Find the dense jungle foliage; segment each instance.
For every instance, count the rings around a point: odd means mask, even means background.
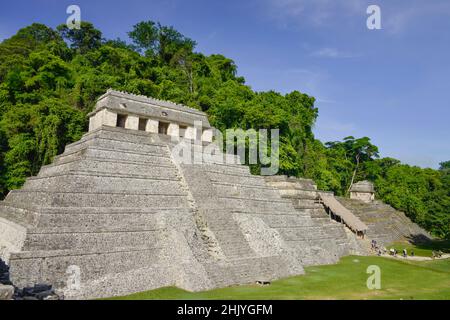
[[[171,27],[148,21],[136,24],[129,34],[131,44],[121,40],[107,40],[91,23],[83,22],[80,30],[70,30],[64,24],[54,29],[41,24],[31,24],[0,44],[0,194],[6,195],[9,190],[21,187],[27,176],[36,175],[42,165],[50,163],[54,156],[62,152],[66,144],[78,140],[87,129],[87,114],[94,106],[96,98],[110,88],[182,103],[206,112],[212,125],[221,130],[228,128],[280,128],[280,174],[314,179],[320,189],[333,191],[339,195],[346,195],[352,182],[367,179],[375,183],[377,196],[397,209],[404,211],[413,220],[437,236],[444,238],[450,238],[450,161],[442,163],[440,170],[426,169],[402,164],[394,158],[379,158],[377,146],[372,145],[369,138],[346,137],[341,141],[323,143],[314,137],[312,130],[318,115],[314,98],[298,91],[283,95],[274,91],[254,92],[238,74],[234,61],[219,54],[206,56],[194,51],[196,43]],[[252,172],[258,173],[258,167],[252,166]]]

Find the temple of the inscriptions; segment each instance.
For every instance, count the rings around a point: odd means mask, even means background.
[[[105,95],[101,96],[98,100],[95,110],[89,114],[89,132],[104,126],[115,127],[144,131],[150,133],[169,135],[173,137],[212,142],[213,131],[205,113],[199,111],[191,108],[170,102],[158,100],[146,97],[134,96],[131,100],[129,96],[120,92],[109,90]],[[195,122],[200,123],[200,128],[196,128]]]
[[[418,235],[428,236],[426,232],[413,223],[403,214],[380,202],[373,199],[374,189],[353,187],[352,199],[336,197],[332,194],[320,192],[312,180],[283,176],[257,176],[251,174],[248,167],[240,164],[213,160],[234,155],[226,155],[214,143],[213,130],[205,113],[179,104],[112,90],[108,90],[99,100],[89,116],[89,130],[80,140],[66,146],[63,153],[55,157],[51,164],[43,166],[37,176],[29,177],[21,189],[11,191],[0,204],[0,258],[9,265],[11,280],[19,288],[41,283],[52,284],[69,299],[97,298],[123,295],[161,287],[174,286],[193,291],[271,280],[303,274],[305,266],[336,263],[342,256],[353,254],[368,254],[369,242],[373,239],[385,244]],[[202,158],[205,145],[212,147],[218,157],[199,163],[179,163],[173,153],[179,141],[191,145],[194,154]]]

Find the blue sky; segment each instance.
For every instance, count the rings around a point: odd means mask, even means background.
[[[104,34],[106,38],[127,38],[126,33],[136,23],[143,20],[154,20],[166,25],[172,25],[182,33],[198,42],[197,50],[206,54],[219,53],[231,58],[237,63],[239,75],[244,76],[248,84],[256,91],[274,90],[284,93],[297,90],[316,96],[319,109],[319,118],[314,131],[317,137],[323,141],[338,140],[350,135],[358,137],[369,136],[380,149],[381,155],[395,157],[409,164],[437,168],[439,162],[450,160],[450,104],[448,95],[450,91],[450,1],[446,0],[245,0],[194,0],[190,1],[176,0],[79,1],[49,0],[33,1],[15,0],[1,3],[0,11],[0,39],[8,38],[20,28],[37,21],[53,27],[67,20],[66,7],[72,3],[81,6],[82,19],[93,22]],[[366,26],[368,4],[380,5],[382,24],[382,30],[368,30]]]

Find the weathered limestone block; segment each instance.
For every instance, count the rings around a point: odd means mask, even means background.
[[[137,116],[132,115],[128,115],[125,124],[125,128],[127,129],[138,130],[139,126],[139,117]]]
[[[213,130],[211,129],[204,129],[202,135],[201,140],[205,142],[212,142],[213,138]]]
[[[369,203],[369,202],[374,201],[374,195],[373,193],[359,192],[353,192],[353,190],[350,194],[350,198],[353,199],[358,200]]]
[[[95,130],[99,128],[103,125],[114,127],[116,126],[117,120],[117,114],[106,109],[102,109],[89,119],[89,131],[91,131]]]
[[[146,128],[146,132],[154,133],[158,133],[159,121],[151,119],[148,119],[147,121]]]
[[[0,300],[11,300],[14,294],[14,288],[13,286],[0,284]]]
[[[170,136],[172,136],[178,138],[179,136],[179,125],[175,123],[170,123],[168,127],[168,132],[166,133]]]
[[[11,220],[6,219],[0,216],[0,259],[8,263],[11,253],[19,251],[22,249],[26,236],[26,228],[19,224],[12,221],[12,217],[10,218]],[[2,212],[4,210],[9,210],[6,208],[2,208]]]
[[[188,139],[194,140],[196,137],[197,132],[195,127],[191,126],[188,126],[186,129],[185,134],[185,138]]]

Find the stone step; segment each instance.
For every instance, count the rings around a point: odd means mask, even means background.
[[[238,284],[254,283],[257,281],[270,281],[280,277],[286,276],[290,273],[286,268],[285,263],[277,257],[263,257],[259,258],[236,259],[227,264],[209,264],[205,265],[205,269],[207,270],[208,274],[214,281],[214,282],[223,286],[228,286]]]
[[[229,208],[233,210],[251,210],[255,212],[261,209],[266,210],[277,210],[288,211],[292,209],[292,206],[290,202],[286,202],[282,200],[270,199],[247,199],[235,197],[227,196],[229,197],[220,196],[218,203],[220,204],[225,208]]]
[[[90,140],[96,140],[99,138],[128,142],[136,143],[144,145],[151,145],[162,146],[167,148],[167,141],[163,141],[162,137],[167,137],[167,136],[150,133],[148,132],[118,128],[105,126],[100,129],[94,131],[88,132],[78,141],[70,145],[75,145],[79,143]]]
[[[250,175],[232,174],[216,173],[212,174],[208,172],[206,172],[207,177],[213,182],[226,183],[236,183],[238,180],[240,184],[248,186],[254,186],[265,187],[266,185],[262,178],[263,177]]]
[[[302,209],[302,212],[308,213],[311,217],[327,218],[330,220],[331,220],[330,216],[328,214],[325,210],[324,207],[318,207],[320,208],[308,209]]]
[[[96,159],[84,159],[79,161],[75,161],[57,165],[53,165],[43,166],[39,172],[38,177],[44,177],[64,173],[70,171],[83,172],[100,173],[115,175],[141,175],[145,177],[153,177],[158,178],[162,177],[175,179],[177,175],[176,169],[172,166],[159,166],[134,163],[130,163],[111,161],[107,161]]]
[[[310,219],[310,215],[301,211],[298,211],[292,208],[289,208],[289,210],[279,210],[281,211],[273,210],[267,210],[263,209],[259,210],[256,212],[249,209],[247,210],[234,210],[232,211],[238,214],[242,214],[260,217],[266,218],[267,217],[272,217],[272,216],[277,219],[283,219],[286,217],[292,217],[290,216],[300,217],[308,219]]]
[[[325,233],[323,229],[318,226],[310,226],[308,227],[296,227],[288,228],[290,227],[281,228],[277,228],[278,231],[282,236],[285,241],[313,240],[334,239],[332,235]]]
[[[240,247],[232,244],[224,245],[220,243],[220,246],[223,253],[228,259],[231,259],[243,257],[248,257],[252,255],[254,255],[254,253],[250,248],[246,247]]]
[[[188,210],[167,210],[155,211],[144,213],[104,213],[102,214],[91,211],[93,213],[75,213],[69,210],[65,213],[63,208],[57,213],[41,213],[39,217],[39,224],[34,228],[29,230],[33,233],[72,233],[101,232],[124,231],[140,231],[156,229],[170,228],[168,222],[178,217],[178,221],[183,221],[184,216],[189,216]]]
[[[54,158],[53,164],[57,164],[67,162],[81,158],[89,158],[111,160],[125,161],[132,162],[154,164],[161,165],[172,162],[171,161],[168,153],[158,153],[144,152],[121,150],[117,150],[92,146],[87,146],[84,148],[76,151],[70,152],[66,152]]]
[[[35,210],[35,208],[23,208],[12,205],[9,205],[3,201],[0,204],[0,217],[13,222],[21,225],[26,226],[32,225],[36,223],[39,214]]]
[[[63,250],[77,250],[91,248],[100,252],[114,248],[147,246],[148,247],[155,247],[164,245],[164,233],[162,230],[152,229],[154,230],[138,231],[104,232],[72,233],[28,233],[23,248],[24,251],[40,251]]]
[[[260,216],[266,224],[273,228],[294,227],[300,227],[300,228],[304,227],[313,226],[314,224],[312,220],[308,216],[294,215],[268,215],[266,216]]]
[[[280,190],[300,190],[313,191],[317,191],[317,189],[315,185],[308,183],[304,183],[300,182],[296,183],[292,182],[274,182],[266,181],[267,184]]]
[[[62,192],[29,191],[23,190],[12,190],[9,194],[6,200],[6,204],[33,204],[37,206],[64,207],[72,207],[76,206],[83,207],[145,207],[158,208],[179,207],[184,208],[188,207],[186,196],[176,195],[166,195],[119,193],[92,193],[87,191],[86,193]]]
[[[294,200],[292,201],[310,200],[318,200],[319,198],[318,193],[315,191],[298,189],[294,189],[290,190],[286,189],[280,189],[279,192],[283,198],[288,198]]]
[[[330,224],[331,224],[330,222],[330,218],[328,217],[329,218],[325,217],[323,217],[311,216],[312,220],[316,223],[318,223],[323,226]]]
[[[79,150],[84,149],[88,146],[92,146],[125,152],[137,152],[146,153],[148,152],[152,154],[168,155],[169,150],[166,146],[162,145],[149,143],[147,144],[125,141],[119,138],[111,139],[103,137],[98,137],[94,139],[92,138],[80,141],[73,144],[67,145],[64,153],[71,153]]]
[[[185,208],[181,209],[178,207],[154,208],[150,207],[135,207],[131,206],[127,207],[83,207],[75,206],[73,207],[37,207],[40,214],[72,214],[76,215],[87,214],[99,214],[97,215],[106,214],[146,214],[150,215],[153,214],[162,213],[173,214],[182,210],[186,212],[192,212],[191,209]]]
[[[299,210],[308,209],[319,209],[323,210],[323,205],[319,203],[315,200],[309,199],[292,199],[292,203],[295,208]]]
[[[332,264],[337,262],[340,259],[335,250],[324,249],[325,245],[330,242],[331,239],[318,240],[302,239],[295,240],[287,240],[289,246],[293,248],[297,252],[301,254],[301,259],[300,263],[304,266],[321,265]]]
[[[260,199],[262,198],[280,200],[280,196],[276,191],[270,188],[264,187],[246,186],[238,184],[240,183],[237,180],[235,184],[213,183],[218,194],[229,195],[229,196],[241,198],[242,197]]]
[[[162,194],[183,195],[186,193],[182,189],[179,180],[163,180],[148,178],[144,178],[137,176],[131,177],[98,175],[85,173],[72,173],[68,174],[61,174],[55,176],[28,178],[22,190],[63,191],[68,192],[76,192],[88,190],[94,192],[102,192],[106,193],[124,190],[130,191],[128,192]]]
[[[160,258],[165,250],[161,248],[140,246],[142,247],[125,248],[98,252],[87,248],[82,250],[46,251],[23,252],[16,254],[10,265],[14,283],[18,286],[25,287],[32,285],[39,281],[39,283],[50,283],[57,288],[66,288],[66,281],[71,274],[67,274],[70,266],[76,266],[80,271],[80,278],[82,286],[93,291],[85,293],[85,298],[100,297],[110,297],[114,295],[143,291],[163,286],[176,285],[173,281],[173,275],[167,268],[167,262]],[[124,279],[122,286],[113,284],[118,279]],[[38,279],[30,270],[34,270],[40,274]],[[123,288],[129,291],[119,291]]]
[[[208,175],[213,174],[219,173],[220,174],[228,174],[240,176],[251,176],[249,169],[249,167],[243,165],[239,166],[235,166],[216,164],[202,164],[201,167],[203,171],[208,173]]]
[[[237,168],[248,167],[244,164],[240,162],[238,156],[232,154],[218,153],[212,155],[208,153],[209,149],[204,149],[204,152],[195,152],[190,149],[183,150],[182,154],[180,150],[175,150],[171,147],[171,152],[175,159],[180,159],[180,163],[187,165],[212,165],[232,167]],[[185,155],[184,152],[188,152]],[[189,155],[189,151],[191,152]]]

